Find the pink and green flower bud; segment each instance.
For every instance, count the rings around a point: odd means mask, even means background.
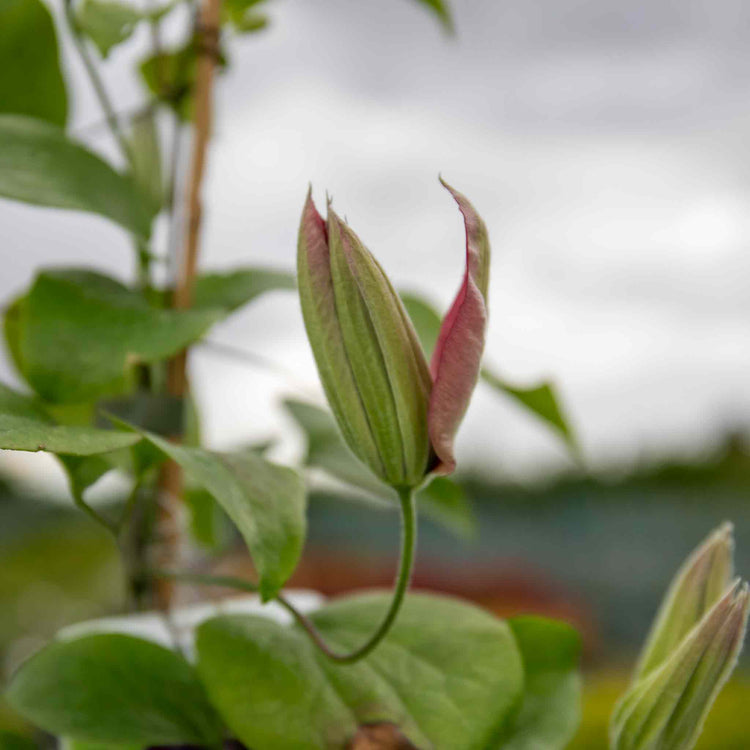
[[[690,750],[695,744],[712,705],[734,668],[744,640],[750,604],[749,587],[738,580],[716,593],[731,567],[731,526],[725,525],[712,534],[684,565],[671,587],[641,661],[633,684],[615,709],[610,726],[610,745],[613,750]],[[678,622],[681,613],[686,622]]]
[[[431,381],[428,367],[412,325],[398,296],[380,267],[352,230],[329,207],[327,223],[323,221],[308,195],[301,227],[298,250],[298,274],[303,317],[326,395],[345,439],[355,454],[383,481],[394,487],[415,487],[422,482],[427,472],[430,453],[427,419]]]
[[[465,219],[467,239],[467,267],[459,293],[444,322],[430,367],[427,362],[411,321],[382,268],[353,231],[330,208],[325,222],[308,194],[301,222],[298,246],[298,270],[300,297],[305,325],[326,395],[344,438],[354,453],[384,482],[396,488],[416,488],[432,470],[448,473],[454,469],[453,440],[477,381],[485,335],[489,253],[486,228],[466,199],[446,185],[457,201]]]
[[[724,523],[717,529],[692,553],[679,570],[668,590],[642,652],[634,677],[636,681],[646,676],[663,662],[682,640],[724,594],[733,578],[733,526],[729,523]]]

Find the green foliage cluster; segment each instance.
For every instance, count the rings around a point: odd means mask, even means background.
[[[230,615],[211,618],[198,627],[196,635],[197,662],[194,667],[179,654],[145,640],[121,634],[95,634],[57,642],[30,659],[18,673],[8,693],[10,702],[43,728],[82,743],[142,746],[146,744],[202,744],[215,747],[224,734],[223,723],[249,748],[342,748],[363,726],[392,723],[414,747],[460,748],[563,748],[576,729],[579,714],[578,637],[570,627],[538,618],[520,618],[503,622],[474,607],[447,598],[420,594],[410,596],[394,629],[378,650],[355,666],[337,666],[317,651],[303,632],[259,616]],[[335,602],[313,613],[315,624],[331,641],[345,647],[357,643],[378,621],[386,597],[370,594]]]

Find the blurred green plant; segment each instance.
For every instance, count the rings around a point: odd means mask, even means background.
[[[695,745],[711,706],[734,669],[744,640],[750,606],[750,595],[747,584],[733,580],[733,545],[731,524],[723,524],[686,561],[671,584],[643,650],[631,685],[614,710],[610,727],[610,744],[613,750],[690,750]]]

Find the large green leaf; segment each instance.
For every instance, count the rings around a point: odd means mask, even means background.
[[[4,0],[0,5],[0,98],[0,114],[8,113],[33,117],[45,120],[59,126],[65,126],[67,115],[67,97],[59,59],[58,43],[52,18],[44,3],[39,0]]]
[[[235,453],[214,453],[202,449],[179,446],[150,434],[145,434],[148,440],[184,470],[188,481],[203,488],[211,494],[226,512],[238,528],[246,542],[258,573],[261,597],[265,600],[273,598],[295,569],[303,547],[306,530],[306,494],[303,479],[293,470],[267,461],[251,449]]]
[[[306,465],[322,469],[332,476],[361,490],[375,498],[395,503],[396,495],[362,464],[347,447],[331,414],[325,410],[312,404],[288,398],[283,404],[307,436]],[[437,477],[416,493],[417,506],[425,515],[463,538],[472,537],[476,529],[475,516],[470,502],[461,486],[448,477]]]
[[[538,617],[519,617],[508,620],[522,655],[525,676],[524,695],[520,710],[504,731],[502,740],[486,750],[563,750],[574,736],[580,720],[581,681],[578,671],[580,651],[580,637],[571,627],[563,623]]]
[[[49,645],[27,661],[15,675],[7,692],[9,703],[29,720],[51,733],[82,741],[96,743],[140,743],[146,745],[172,745],[186,743],[217,745],[221,736],[221,726],[192,667],[178,654],[146,640],[119,634],[97,634]]]
[[[510,384],[487,367],[483,367],[480,374],[481,379],[497,391],[511,397],[527,410],[542,420],[562,437],[573,452],[577,453],[578,448],[574,433],[565,417],[553,384],[545,382],[529,387],[521,387]],[[435,347],[441,326],[441,317],[431,304],[418,295],[411,293],[403,293],[401,297],[414,325],[426,355],[429,360]]]
[[[78,426],[68,426],[55,424],[51,418],[28,397],[18,393],[0,383],[0,449],[31,451],[43,451],[72,456],[90,456],[115,450],[133,445],[139,441],[139,436],[131,433]]]
[[[521,696],[523,684],[522,659],[508,625],[473,606],[448,598],[418,594],[408,596],[392,631],[370,657],[353,665],[339,666],[322,655],[298,627],[285,627],[259,616],[224,616],[201,624],[197,634],[198,668],[211,699],[235,735],[247,746],[273,750],[323,750],[344,748],[365,725],[392,723],[415,747],[445,750],[484,749],[509,718]],[[388,605],[388,594],[372,594],[339,600],[314,613],[312,619],[327,642],[340,651],[357,647],[373,632]]]
[[[121,389],[127,366],[139,362],[155,362],[174,354],[203,335],[224,313],[216,310],[161,310],[150,307],[140,295],[113,279],[89,270],[73,269],[46,271],[39,274],[26,297],[21,301],[16,326],[20,362],[27,382],[46,400],[52,402],[72,402],[88,400]]]
[[[110,219],[132,233],[144,238],[149,236],[154,212],[130,178],[117,172],[97,155],[67,137],[61,128],[37,119],[15,115],[0,115],[0,196],[40,206],[91,212]]]

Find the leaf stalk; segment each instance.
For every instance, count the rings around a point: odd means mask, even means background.
[[[402,529],[400,562],[390,605],[380,624],[368,640],[356,649],[348,653],[341,653],[334,650],[329,646],[310,618],[296,608],[281,591],[276,597],[276,601],[290,613],[295,621],[307,634],[318,649],[329,659],[340,664],[351,664],[359,661],[372,653],[388,634],[397,618],[410,583],[416,549],[417,521],[413,490],[405,488],[398,491],[401,504]],[[163,578],[195,584],[225,587],[257,594],[259,588],[256,583],[232,576],[217,576],[160,570],[150,571],[154,577]]]

